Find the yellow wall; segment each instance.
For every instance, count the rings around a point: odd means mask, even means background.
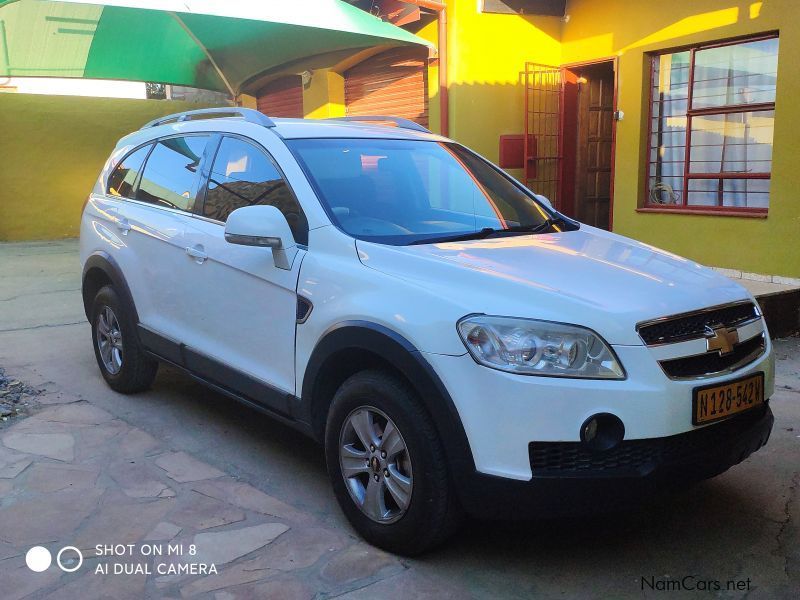
[[[450,95],[450,137],[472,148],[494,162],[499,159],[499,135],[523,133],[524,85],[520,78],[526,61],[557,65],[561,63],[560,19],[556,17],[538,17],[480,13],[477,0],[448,0],[448,43]]]
[[[619,85],[618,106],[626,115],[617,125],[616,162],[614,201],[614,230],[710,265],[766,274],[800,277],[800,170],[797,165],[800,160],[800,120],[794,114],[800,94],[800,80],[797,76],[797,61],[800,56],[800,4],[795,0],[732,1],[716,0],[673,0],[668,3],[633,0],[570,0],[567,11],[571,18],[563,29],[562,62],[570,63],[608,56],[619,56]],[[697,215],[645,214],[636,211],[645,194],[644,166],[647,125],[647,52],[779,29],[780,41],[770,207],[767,219]]]
[[[93,186],[104,163],[119,138],[158,116],[201,107],[201,105],[170,101],[113,99],[0,93],[0,222],[0,241],[65,238],[76,236],[79,231],[80,209]]]

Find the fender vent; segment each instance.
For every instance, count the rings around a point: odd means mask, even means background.
[[[313,307],[311,301],[298,295],[297,301],[296,316],[296,320],[298,324],[304,323],[307,319],[311,312]]]

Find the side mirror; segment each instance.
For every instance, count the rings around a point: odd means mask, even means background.
[[[275,206],[262,206],[258,205],[243,207],[235,210],[229,215],[225,225],[225,238],[228,243],[247,246],[268,247],[272,249],[273,259],[276,267],[289,270],[297,250],[294,238],[285,216]]]
[[[550,200],[546,197],[542,195],[536,194],[534,194],[537,200],[538,200],[542,203],[547,207],[551,209],[555,209],[554,208]]]

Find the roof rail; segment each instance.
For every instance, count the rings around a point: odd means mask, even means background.
[[[275,127],[275,123],[267,116],[254,109],[238,107],[221,107],[219,108],[209,108],[182,112],[160,117],[149,122],[141,128],[144,129],[172,122],[181,122],[227,116],[232,117],[239,117],[248,122],[267,127]]]
[[[396,127],[427,133],[431,133],[430,130],[408,119],[391,116],[377,116],[372,115],[368,116],[358,116],[336,117],[327,119],[325,120],[342,121],[369,122],[388,122],[393,123]]]

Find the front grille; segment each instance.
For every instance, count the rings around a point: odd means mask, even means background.
[[[714,327],[722,325],[728,327],[734,327],[758,317],[759,314],[754,304],[750,302],[746,302],[727,306],[715,308],[703,311],[670,317],[647,324],[638,327],[638,333],[646,345],[650,346],[658,344],[672,343],[704,337],[707,327]]]
[[[763,334],[752,338],[735,346],[733,351],[729,354],[720,356],[718,352],[708,352],[703,354],[662,361],[659,363],[668,376],[675,379],[696,377],[735,369],[750,362],[762,354],[765,348],[765,342]]]
[[[624,440],[615,447],[605,451],[591,451],[582,442],[531,442],[528,447],[533,475],[538,477],[557,476],[645,476],[657,467],[690,462],[694,459],[702,460],[703,456],[724,449],[763,416],[767,409],[765,405],[716,424],[669,437],[637,440]]]

